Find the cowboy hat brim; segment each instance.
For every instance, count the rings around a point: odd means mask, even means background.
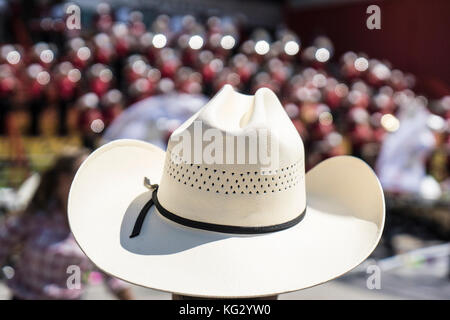
[[[159,183],[165,159],[165,152],[151,144],[135,140],[116,140],[99,148],[86,159],[78,170],[71,187],[68,205],[69,223],[78,244],[88,257],[102,270],[111,275],[137,285],[169,292],[200,297],[260,297],[293,291],[313,286],[335,278],[351,270],[367,258],[379,242],[384,224],[385,212],[383,191],[377,177],[369,166],[357,158],[349,156],[334,157],[320,163],[306,174],[307,211],[304,219],[298,224],[288,229],[272,233],[252,235],[239,235],[200,230],[180,225],[162,216],[153,205],[146,217],[139,237],[129,238],[139,212],[152,195],[143,185],[143,177],[149,177],[152,183]]]

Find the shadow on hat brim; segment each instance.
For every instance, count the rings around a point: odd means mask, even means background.
[[[160,149],[150,144],[134,140],[117,140],[100,148],[88,157],[77,172],[70,191],[68,210],[70,226],[79,245],[89,258],[102,270],[111,275],[137,285],[178,294],[202,297],[233,298],[245,298],[266,296],[304,289],[333,279],[349,271],[366,259],[378,244],[383,229],[385,212],[383,192],[376,176],[369,166],[357,158],[346,156],[332,158],[322,162],[306,174],[306,185],[308,206],[305,218],[297,225],[286,230],[267,234],[253,235],[238,235],[199,230],[183,226],[162,217],[153,206],[145,219],[140,235],[134,238],[129,237],[137,216],[152,194],[143,186],[143,176],[149,177],[152,183],[158,183],[162,173],[165,153]]]

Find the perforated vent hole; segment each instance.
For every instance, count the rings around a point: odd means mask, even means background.
[[[189,164],[185,162],[176,161],[172,161],[172,156],[166,157],[165,172],[175,183],[179,183],[189,188],[194,188],[203,192],[213,192],[226,195],[237,194],[262,194],[280,192],[287,190],[297,185],[303,177],[303,164],[302,159],[288,166],[280,168],[276,170],[268,170],[263,173],[256,171],[242,171],[244,172],[213,169],[207,165]]]

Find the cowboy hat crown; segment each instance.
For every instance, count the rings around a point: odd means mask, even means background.
[[[211,101],[172,134],[168,143],[164,169],[158,191],[158,198],[161,205],[169,211],[188,219],[215,224],[248,227],[265,227],[287,223],[299,217],[306,208],[304,157],[304,150],[301,138],[274,93],[266,88],[259,89],[253,97],[235,92],[231,85],[226,85]],[[174,192],[181,201],[172,202]],[[284,210],[277,210],[283,203]],[[205,210],[199,211],[199,204]]]

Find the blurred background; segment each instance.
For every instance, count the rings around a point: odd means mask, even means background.
[[[239,0],[129,0],[103,1],[0,0],[0,225],[7,225],[8,219],[23,215],[42,186],[45,173],[55,167],[55,162],[67,150],[92,150],[104,143],[119,138],[135,138],[155,143],[163,148],[172,131],[197,110],[226,83],[231,84],[238,92],[253,94],[259,87],[268,87],[276,93],[305,143],[307,170],[328,157],[347,154],[362,158],[374,168],[385,190],[387,213],[385,230],[380,245],[366,262],[345,276],[320,286],[280,296],[288,299],[450,299],[450,43],[448,39],[450,2],[445,0],[392,0],[388,1],[340,0],[287,0],[283,1]],[[21,252],[9,249],[3,262],[0,256],[0,299],[9,299],[14,291],[8,283],[14,277]],[[92,270],[84,281],[89,284],[81,297],[85,299],[105,299],[116,298],[106,288],[101,273]],[[170,299],[170,294],[132,286],[133,297],[140,299]],[[377,5],[380,11],[380,29],[369,29],[367,22],[373,13],[366,10],[371,5]],[[380,288],[370,288],[371,264],[380,270]],[[4,243],[13,236],[4,231]],[[60,257],[55,254],[51,256],[53,264]],[[2,246],[0,227],[0,254]]]

